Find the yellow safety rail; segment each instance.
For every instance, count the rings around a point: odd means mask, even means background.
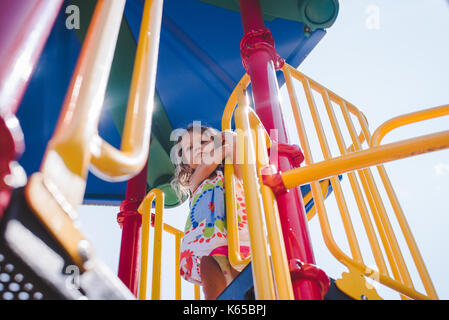
[[[167,224],[163,223],[164,193],[159,189],[152,189],[145,197],[137,211],[142,215],[142,248],[140,272],[139,297],[140,300],[146,300],[147,283],[148,273],[148,261],[149,243],[151,219],[151,210],[152,204],[155,200],[154,231],[153,261],[152,284],[152,300],[161,300],[161,283],[162,251],[162,239],[164,231],[175,236],[175,300],[181,300],[181,277],[179,272],[180,250],[180,246],[183,232]],[[194,291],[196,300],[200,300],[200,293],[199,286],[195,285]]]
[[[234,166],[228,154],[225,159],[224,171],[225,179],[225,189],[228,191],[225,193],[227,226],[228,238],[228,258],[231,265],[235,268],[240,268],[247,265],[252,260],[250,256],[243,260],[243,256],[240,252],[240,247],[238,234],[238,230],[237,207],[235,185]],[[249,83],[249,76],[245,75],[233,91],[225,108],[225,111],[223,115],[222,122],[223,131],[230,130],[233,113],[239,96]]]
[[[159,41],[162,17],[163,0],[146,0],[143,13],[136,54],[136,61],[134,67],[128,104],[122,136],[121,150],[118,150],[97,136],[96,145],[92,147],[98,152],[92,152],[92,165],[99,174],[115,181],[123,181],[141,170],[147,161],[148,155],[151,131],[151,122],[153,110],[156,75],[158,61]]]
[[[414,123],[431,119],[443,116],[449,115],[449,105],[444,105],[438,107],[422,110],[415,112],[399,116],[394,118],[387,121],[377,128],[373,135],[371,139],[371,146],[375,147],[379,146],[381,141],[386,134],[395,129],[402,126]],[[367,127],[366,123],[364,127]],[[369,135],[368,132],[367,130],[367,135]]]
[[[282,180],[287,188],[310,183],[317,213],[326,245],[332,254],[349,269],[349,273],[343,273],[343,277],[336,281],[337,286],[355,299],[382,299],[375,290],[367,284],[365,277],[369,277],[400,293],[402,299],[437,299],[438,297],[422,258],[382,163],[449,147],[449,130],[380,146],[380,142],[387,133],[400,126],[449,114],[449,105],[421,111],[391,119],[379,127],[371,137],[366,118],[355,106],[290,66],[286,64],[282,68],[300,142],[305,156],[306,166],[282,172]],[[277,271],[274,256],[277,249],[283,250],[282,235],[277,219],[276,202],[272,193],[267,193],[260,179],[260,168],[269,164],[255,149],[261,147],[261,141],[268,141],[265,147],[270,145],[269,139],[265,139],[266,132],[254,112],[245,101],[245,91],[251,80],[246,73],[230,96],[223,115],[222,124],[223,131],[230,130],[235,105],[239,103],[234,115],[238,140],[238,153],[247,155],[246,162],[242,166],[244,187],[247,205],[256,296],[259,299],[274,299],[272,279],[266,275],[271,273],[271,267],[267,261],[267,244],[263,233],[260,200],[263,199],[266,223],[273,257],[274,277],[280,279],[279,270],[287,270],[282,268],[283,252],[277,259]],[[376,166],[418,273],[426,294],[416,290],[384,204],[370,168]],[[225,188],[231,191],[226,196],[229,257],[232,265],[246,264],[239,253],[236,213],[233,193],[234,171],[227,158],[225,165]],[[365,265],[360,246],[338,175],[346,173],[378,270]],[[351,254],[347,255],[335,242],[324,203],[323,192],[318,181],[330,177]],[[295,88],[297,84],[302,85],[308,106],[325,161],[314,163]],[[321,95],[333,132],[341,156],[333,157],[323,127],[315,100],[314,92]],[[352,144],[347,147],[333,105],[339,105]],[[361,131],[357,133],[351,116],[358,119]],[[271,208],[275,218],[267,218]],[[365,140],[368,144],[368,149],[362,150]],[[314,210],[308,214],[309,221],[313,216]],[[277,287],[282,281],[275,280]],[[262,187],[258,191],[257,181]],[[356,173],[361,182],[360,186]]]
[[[237,101],[239,106],[235,109],[235,118],[237,137],[237,163],[241,165],[251,247],[252,266],[256,299],[262,300],[279,298],[283,300],[294,299],[290,276],[277,207],[274,195],[270,188],[262,184],[261,169],[268,165],[268,158],[267,149],[271,144],[270,138],[256,114],[249,106],[244,92],[249,82],[249,78],[246,74],[239,83],[228,101],[222,120],[223,131],[230,130],[232,117]],[[246,264],[248,259],[242,260],[239,249],[239,245],[234,187],[234,170],[233,165],[226,157],[225,168],[225,188],[232,191],[226,193],[228,240],[228,253],[231,264],[235,266]],[[271,249],[273,270],[270,263],[261,207],[262,201],[264,210],[270,248]],[[257,188],[260,183],[261,189]]]
[[[449,147],[449,130],[437,133],[379,146],[380,141],[385,134],[395,128],[407,124],[449,114],[449,106],[443,106],[395,118],[382,125],[371,138],[365,116],[354,106],[334,93],[328,90],[290,66],[284,65],[283,70],[300,140],[305,156],[307,166],[282,173],[282,179],[287,189],[310,182],[325,242],[332,254],[350,270],[349,274],[343,273],[343,279],[336,280],[337,285],[353,297],[380,298],[375,291],[366,289],[362,275],[369,277],[401,293],[403,298],[426,299],[437,299],[438,297],[406,220],[382,163]],[[415,289],[404,258],[371,171],[368,166],[376,165],[417,270],[426,291],[426,296]],[[378,270],[370,268],[364,264],[360,248],[337,175],[346,172],[359,210]],[[344,253],[337,245],[332,234],[322,195],[317,180],[330,177],[348,241],[352,258]],[[293,83],[293,78],[299,81],[305,93],[306,99],[325,161],[314,163]],[[332,157],[312,90],[320,94],[323,100],[341,156]],[[339,106],[352,141],[352,146],[347,149],[335,114],[332,102]],[[389,263],[393,277],[389,275],[388,267],[384,258],[360,187],[357,181],[354,170],[358,173],[373,218]],[[350,114],[354,115],[358,120],[364,136],[372,147],[362,151],[362,141],[357,133]]]
[[[104,179],[113,180],[127,179],[138,173],[145,164],[148,156],[153,100],[162,9],[162,0],[147,0],[145,5],[129,101],[122,142],[122,150],[116,150],[98,136],[98,125],[125,4],[125,0],[98,0],[64,103],[55,131],[47,147],[41,166],[40,172],[33,174],[26,188],[25,193],[29,204],[49,230],[59,241],[78,265],[82,268],[83,258],[79,251],[79,242],[85,239],[73,225],[72,219],[76,218],[76,208],[83,201],[89,164],[92,164],[97,174]]]

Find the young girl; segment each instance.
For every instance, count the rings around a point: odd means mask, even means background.
[[[202,286],[206,300],[215,299],[240,272],[231,266],[227,257],[228,251],[224,189],[224,176],[222,162],[226,155],[232,155],[236,178],[236,191],[240,250],[244,257],[248,256],[250,251],[243,188],[241,182],[241,168],[235,163],[236,147],[236,135],[231,132],[222,133],[210,127],[190,125],[184,134],[178,138],[178,156],[182,163],[177,163],[172,185],[181,198],[183,193],[190,195],[190,209],[181,245],[180,264],[180,274],[188,281]]]

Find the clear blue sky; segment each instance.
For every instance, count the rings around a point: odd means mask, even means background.
[[[449,0],[345,0],[340,2],[340,14],[333,27],[300,67],[299,70],[343,97],[358,107],[367,117],[372,132],[383,122],[398,115],[449,103]],[[386,164],[386,168],[440,298],[449,300],[449,282],[447,278],[449,245],[446,237],[449,226],[449,149]],[[81,206],[79,210],[82,229],[93,244],[99,256],[113,271],[117,270],[120,241],[120,230],[116,222],[117,207],[103,207]],[[338,278],[345,269],[331,255],[323,243],[318,221],[314,219],[310,224],[310,231],[315,250],[316,261],[330,276]],[[385,143],[410,137],[449,129],[449,116],[397,130],[385,137]],[[170,237],[165,237],[163,267],[164,272],[163,298],[173,298],[174,250]],[[167,210],[165,222],[182,229],[187,215],[187,207],[185,204],[176,209]],[[337,242],[348,253],[341,226],[338,222],[332,227]],[[334,199],[330,197],[326,202],[331,222],[339,216]],[[389,291],[376,286],[384,298],[398,298]],[[183,285],[183,298],[192,298],[190,285]],[[288,119],[288,100],[283,94],[284,110]],[[292,142],[299,143],[293,131],[289,131]],[[361,226],[355,222],[356,230],[362,230]],[[344,187],[348,186],[347,179],[342,182]],[[355,206],[348,200],[349,209]],[[412,275],[417,273],[411,268]],[[411,258],[406,254],[407,262]],[[417,288],[422,289],[418,281]],[[315,142],[313,150],[317,151]]]

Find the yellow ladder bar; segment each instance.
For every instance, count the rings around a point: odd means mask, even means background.
[[[98,136],[98,125],[125,4],[125,0],[110,1],[106,0],[99,0],[97,4],[73,75],[64,102],[55,131],[48,145],[41,165],[40,172],[33,174],[25,190],[25,194],[30,205],[51,233],[56,237],[79,267],[83,268],[83,259],[79,252],[78,244],[81,240],[85,240],[78,230],[74,227],[72,219],[76,218],[76,207],[82,203],[85,190],[88,168],[91,163],[96,168],[95,173],[104,179],[126,179],[140,172],[147,160],[151,123],[152,103],[159,37],[162,1],[147,1],[142,27],[143,34],[152,34],[140,38],[136,60],[132,87],[137,89],[130,92],[130,98],[143,102],[138,104],[130,104],[127,113],[131,115],[138,114],[138,116],[127,116],[122,143],[125,148],[119,151],[112,148]]]
[[[250,256],[243,260],[240,251],[240,245],[238,231],[237,204],[236,199],[234,167],[229,155],[225,157],[224,173],[225,177],[224,181],[225,185],[225,193],[226,213],[228,248],[228,258],[231,265],[235,268],[241,268],[245,266],[250,262],[251,258]],[[230,131],[232,119],[235,107],[240,97],[250,82],[249,75],[245,74],[233,91],[225,107],[222,119],[222,131]]]
[[[97,172],[102,176],[106,176],[109,180],[120,181],[126,180],[141,171],[147,160],[151,133],[151,124],[154,102],[154,97],[161,25],[162,18],[163,0],[146,0],[145,2],[138,42],[128,104],[122,136],[121,150],[118,150],[100,138],[96,139],[95,152],[92,153],[92,164]]]
[[[241,266],[247,264],[252,256],[253,277],[255,284],[255,294],[258,299],[276,299],[288,300],[294,299],[291,281],[276,202],[274,195],[270,188],[262,184],[261,169],[269,164],[268,159],[267,148],[272,145],[270,138],[254,111],[248,105],[245,90],[249,83],[249,76],[245,75],[231,94],[225,109],[222,120],[222,131],[230,130],[232,118],[235,108],[235,118],[237,137],[237,161],[239,165],[243,163],[242,169],[244,173],[243,180],[247,210],[251,247],[251,257],[242,260],[239,248],[234,183],[235,178],[233,164],[226,157],[225,166],[225,187],[227,191],[226,196],[228,241],[228,255],[232,266]],[[262,201],[272,258],[273,269],[271,269],[263,225],[263,218],[260,205],[261,199]],[[257,180],[262,188],[257,188]]]
[[[141,300],[146,300],[148,267],[148,262],[149,242],[151,218],[151,207],[154,200],[156,202],[154,228],[153,264],[152,295],[152,300],[160,300],[161,280],[161,265],[162,243],[163,212],[164,206],[164,193],[159,189],[152,189],[145,197],[138,209],[138,211],[142,216],[142,246],[140,273],[139,298]]]
[[[162,243],[163,231],[175,236],[175,300],[181,300],[181,277],[179,272],[180,252],[180,246],[182,237],[184,233],[178,229],[163,222],[164,194],[160,189],[152,189],[145,197],[137,211],[142,215],[142,247],[140,272],[139,295],[139,300],[146,300],[147,283],[148,273],[148,261],[151,215],[151,208],[154,201],[156,201],[154,219],[154,235],[153,258],[152,293],[152,300],[161,300],[162,248]],[[200,300],[199,286],[195,285],[195,299]]]
[[[310,183],[325,242],[332,254],[350,270],[350,274],[343,274],[343,279],[337,280],[337,286],[349,287],[350,295],[360,299],[360,292],[369,292],[372,298],[381,298],[374,292],[362,287],[366,284],[357,274],[372,278],[402,294],[400,298],[433,299],[438,298],[414,239],[382,163],[449,147],[449,130],[380,146],[380,141],[390,131],[400,126],[449,114],[449,106],[447,105],[413,113],[394,118],[381,125],[371,137],[365,116],[353,105],[286,64],[283,68],[285,79],[298,133],[305,156],[307,166],[290,170],[281,174],[283,182],[287,188]],[[397,219],[427,294],[427,296],[416,291],[388,216],[370,169],[367,167],[376,165]],[[337,175],[347,173],[373,255],[379,271],[367,267],[364,263],[348,210]],[[338,247],[333,238],[320,188],[317,180],[330,177],[353,258],[348,256]],[[323,155],[325,160],[314,164],[307,136],[305,132],[297,96],[293,84],[293,77],[302,84]],[[327,141],[313,95],[312,89],[318,92],[322,97],[341,156],[331,157]],[[388,268],[378,241],[375,230],[354,171],[358,172],[374,221],[390,265],[394,280],[388,274]],[[340,108],[353,145],[347,149],[331,102],[336,103]],[[363,132],[357,134],[350,114],[355,115]],[[364,139],[370,147],[366,150],[361,149]],[[355,286],[350,284],[351,280],[359,283]]]
[[[235,113],[235,120],[237,132],[237,154],[241,155],[245,157],[241,166],[242,168],[243,184],[245,196],[245,202],[247,210],[247,218],[250,237],[253,276],[256,299],[265,300],[275,300],[275,290],[272,276],[272,270],[269,258],[266,239],[263,230],[263,221],[260,204],[260,192],[254,192],[254,188],[257,184],[258,177],[257,173],[256,164],[255,145],[250,123],[250,109],[244,95],[241,95]]]

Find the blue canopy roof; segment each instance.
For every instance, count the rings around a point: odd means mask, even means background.
[[[148,188],[164,185],[174,170],[169,160],[170,147],[169,134],[175,128],[183,127],[195,120],[220,129],[222,112],[233,89],[245,72],[241,62],[239,46],[243,33],[240,13],[196,0],[169,0],[164,3],[155,98],[156,104],[152,127]],[[45,47],[17,114],[25,135],[26,150],[20,161],[28,175],[38,170],[47,143],[52,135],[80,50],[82,41],[96,1],[70,1],[66,0]],[[139,29],[143,8],[144,0],[127,0],[114,61],[99,128],[100,135],[114,146],[119,147],[123,121]],[[317,29],[310,36],[306,36],[301,22],[279,18],[275,18],[265,22],[273,35],[278,53],[290,64],[297,67],[326,33],[323,29]],[[126,183],[107,183],[89,174],[84,202],[119,204],[125,195]],[[83,6],[80,30],[68,30],[65,24],[65,6],[73,3]]]

